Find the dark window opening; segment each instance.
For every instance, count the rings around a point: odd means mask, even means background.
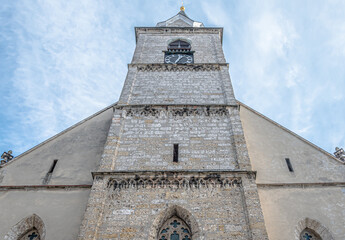
[[[54,170],[58,160],[56,159],[55,159],[52,164],[50,169],[48,173],[51,173],[49,174],[53,173]]]
[[[289,158],[285,158],[286,162],[287,165],[290,172],[294,172],[294,171],[292,167],[292,165]]]
[[[55,159],[52,164],[44,179],[43,180],[43,184],[48,184],[52,176],[54,170],[58,161],[59,160]]]
[[[177,51],[182,50],[186,51],[187,50],[191,50],[191,46],[188,42],[180,40],[177,40],[169,44],[168,49],[168,50],[173,51]]]
[[[178,144],[174,144],[173,149],[173,162],[178,162]]]

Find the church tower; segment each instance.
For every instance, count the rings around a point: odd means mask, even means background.
[[[119,101],[114,107],[114,114],[99,168],[93,175],[94,180],[83,222],[80,230],[79,239],[138,239],[161,240],[234,239],[241,240],[256,239],[268,239],[255,181],[256,173],[252,171],[239,113],[239,106],[234,96],[229,73],[229,66],[226,62],[222,48],[223,28],[210,28],[189,18],[182,7],[177,15],[152,27],[135,27],[136,47],[132,61],[128,66],[128,72]]]

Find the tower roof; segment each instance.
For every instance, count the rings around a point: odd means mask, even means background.
[[[195,21],[189,18],[182,7],[181,6],[181,10],[179,13],[165,21],[157,23],[156,27],[204,27],[203,23]]]

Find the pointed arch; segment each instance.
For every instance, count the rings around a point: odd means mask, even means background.
[[[309,230],[319,237],[323,240],[334,240],[333,236],[332,235],[329,230],[325,227],[319,222],[315,220],[308,218],[304,218],[306,219],[301,220],[298,224],[295,231],[295,238],[296,240],[300,240],[301,236],[301,235],[304,231]]]
[[[191,49],[191,41],[187,39],[176,38],[168,41],[168,51],[179,51],[177,52],[184,51],[190,51]]]
[[[193,237],[193,240],[197,240],[200,239],[200,231],[196,220],[192,214],[190,212],[183,208],[179,206],[175,205],[172,206],[167,208],[160,212],[159,214],[154,221],[150,230],[149,235],[149,240],[157,240],[158,235],[161,228],[168,220],[174,218],[172,217],[176,217],[184,221],[189,228]]]
[[[46,232],[44,223],[41,218],[37,215],[33,214],[23,219],[13,226],[10,231],[6,234],[4,239],[7,240],[17,240],[22,238],[24,234],[25,234],[33,230],[37,230],[40,240],[45,240],[45,236]]]

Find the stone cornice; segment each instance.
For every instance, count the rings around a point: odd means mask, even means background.
[[[219,34],[222,44],[223,38],[223,28],[219,27],[204,27],[200,28],[196,27],[135,27],[135,38],[137,43],[139,34],[192,34],[194,35],[197,34]]]
[[[96,176],[102,177],[107,176],[122,176],[145,175],[149,176],[162,175],[182,175],[189,176],[194,175],[192,176],[200,175],[198,176],[214,175],[235,176],[248,175],[253,177],[254,179],[256,176],[257,171],[243,170],[234,170],[222,169],[216,170],[218,169],[210,170],[200,169],[182,170],[177,169],[173,170],[117,170],[111,171],[101,170],[93,172],[92,171],[92,175],[95,179]]]
[[[93,186],[89,184],[85,184],[83,185],[16,185],[0,186],[0,193],[1,191],[18,190],[26,190],[24,191],[33,190],[47,190],[47,189],[51,190],[56,189],[63,189],[67,190],[72,189],[82,189],[86,188],[89,189]]]
[[[259,183],[257,184],[258,188],[300,188],[323,187],[345,187],[345,182],[317,182],[313,183]]]
[[[171,64],[159,63],[155,63],[153,64],[128,64],[128,67],[136,67],[138,71],[145,71],[149,72],[153,71],[166,72],[189,71],[219,71],[224,67],[228,68],[230,64],[226,63],[205,63],[183,64]]]

